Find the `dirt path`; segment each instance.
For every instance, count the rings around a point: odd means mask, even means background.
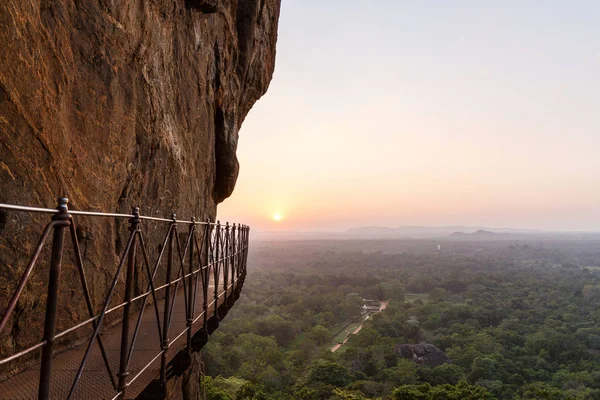
[[[383,311],[389,304],[389,300],[384,300],[386,301],[381,301],[380,303],[380,307],[379,312]]]
[[[342,343],[338,343],[331,348],[331,352],[335,352],[344,345],[346,344],[350,337],[350,335],[355,335],[359,333],[363,327],[364,326],[364,322],[371,316],[369,315],[364,319],[362,324],[355,329],[352,333],[347,333],[346,337]],[[383,311],[389,304],[389,300],[385,300],[380,302],[379,312]]]

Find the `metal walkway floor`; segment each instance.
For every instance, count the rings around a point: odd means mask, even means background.
[[[148,305],[143,312],[139,333],[130,363],[128,382],[132,383],[127,387],[126,398],[135,398],[156,378],[160,371],[161,360],[160,353],[161,349],[153,305]],[[81,379],[73,395],[73,399],[112,399],[116,394],[109,377],[97,342],[96,341],[87,361]],[[52,374],[50,399],[66,399],[68,395],[86,349],[87,341],[79,346],[54,355],[52,366]],[[40,373],[39,363],[0,383],[0,398],[10,400],[37,399]],[[167,361],[171,360],[176,354],[186,346],[186,319],[184,303],[184,290],[180,287],[175,298],[175,306],[173,310],[170,334],[171,346],[167,354]],[[121,335],[121,323],[102,332],[102,338],[113,373],[118,373]],[[203,327],[204,317],[197,320],[192,329],[194,334]],[[196,310],[202,310],[203,296],[198,295],[196,301]],[[214,298],[209,305],[207,313],[208,318],[214,314]],[[139,313],[132,313],[130,320],[131,326],[135,326]],[[225,293],[221,292],[217,305],[223,304],[225,300]],[[164,299],[158,301],[160,311],[164,306]],[[214,282],[211,282],[209,293],[214,293]],[[142,369],[155,358],[146,370]],[[130,341],[134,333],[130,333]],[[228,295],[232,293],[230,288]]]

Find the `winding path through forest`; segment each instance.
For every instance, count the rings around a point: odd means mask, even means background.
[[[367,316],[362,322],[355,330],[351,332],[347,332],[347,333],[346,337],[342,343],[338,343],[332,347],[331,352],[335,352],[336,351],[344,345],[346,344],[349,339],[351,335],[355,335],[360,332],[364,325],[364,322],[369,319],[370,315],[367,315]],[[380,306],[378,311],[375,314],[384,310],[389,304],[389,300],[385,300],[380,302]]]

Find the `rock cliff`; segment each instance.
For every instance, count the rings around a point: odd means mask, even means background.
[[[237,177],[238,163],[235,155],[240,125],[255,101],[266,91],[274,69],[279,0],[173,0],[135,1],[87,0],[83,1],[53,0],[24,1],[6,0],[0,6],[0,147],[1,202],[54,206],[57,195],[67,194],[75,208],[108,211],[129,211],[130,204],[139,203],[144,214],[168,214],[175,208],[187,215],[214,214],[215,205],[231,195]]]
[[[214,218],[217,204],[232,194],[239,168],[236,153],[239,130],[252,105],[266,92],[274,70],[280,0],[141,0],[125,1],[103,0],[2,0],[0,9],[0,202],[55,208],[57,196],[67,196],[73,209],[128,213],[133,205],[139,205],[143,215],[167,217],[176,209],[180,218]],[[0,211],[0,273],[1,309],[22,272],[32,248],[48,218]],[[102,297],[126,236],[126,223],[83,221],[79,223],[78,233],[83,244],[95,302]],[[40,337],[23,322],[40,311],[47,274],[42,264],[24,294],[9,328],[11,338],[2,338],[0,348],[18,349],[32,337]],[[85,312],[81,310],[70,310],[74,321]],[[67,275],[63,286],[71,284]],[[63,295],[62,305],[70,298]]]

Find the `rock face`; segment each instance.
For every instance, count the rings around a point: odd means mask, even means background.
[[[129,211],[130,204],[139,203],[144,214],[169,214],[173,208],[188,215],[213,215],[216,205],[231,194],[237,178],[238,164],[235,154],[240,126],[255,101],[266,91],[274,69],[279,0],[206,0],[130,1],[90,0],[75,2],[64,0],[41,0],[29,2],[6,0],[0,6],[0,143],[0,165],[1,201],[54,207],[57,195],[67,194],[73,207],[106,211]]]
[[[0,203],[55,208],[57,196],[69,197],[71,209],[126,213],[139,204],[143,215],[168,217],[174,209],[180,218],[214,219],[217,204],[232,194],[239,168],[236,153],[239,129],[253,104],[266,92],[274,70],[280,0],[79,0],[2,0],[0,8]],[[50,219],[34,215],[0,211],[0,292],[12,293],[42,228]],[[90,271],[93,301],[100,301],[127,236],[126,225],[110,221],[101,223],[79,220],[78,233]],[[42,263],[23,294],[8,337],[0,338],[0,349],[18,349],[38,334],[25,321],[42,309],[47,271]],[[74,320],[86,313],[81,309],[69,310]],[[2,295],[0,309],[4,309],[9,295]],[[62,286],[74,283],[65,275]],[[68,305],[68,295],[60,300]]]
[[[451,361],[446,354],[435,346],[430,344],[401,344],[396,346],[395,351],[397,355],[415,362],[422,365],[431,366],[437,366],[446,363],[451,363]]]

